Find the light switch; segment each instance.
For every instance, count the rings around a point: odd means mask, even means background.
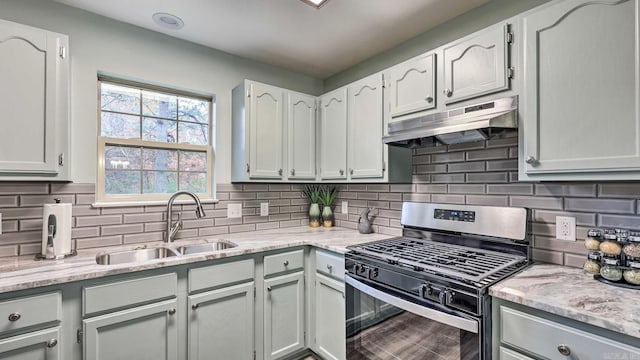
[[[348,201],[342,201],[341,208],[341,213],[344,214],[348,214]]]
[[[229,204],[227,210],[227,217],[230,218],[241,218],[242,216],[242,205],[243,204],[240,203],[236,204]]]

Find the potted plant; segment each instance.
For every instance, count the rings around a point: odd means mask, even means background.
[[[306,184],[303,190],[303,194],[308,198],[310,202],[309,215],[309,225],[312,227],[320,227],[320,210],[319,206],[320,196],[320,186],[315,184]]]
[[[329,227],[333,226],[334,218],[333,213],[331,207],[334,201],[337,196],[337,191],[335,186],[322,186],[320,190],[320,201],[323,206],[322,214],[323,224],[324,227]]]

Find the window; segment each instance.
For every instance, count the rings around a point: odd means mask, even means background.
[[[212,99],[192,94],[133,83],[99,79],[99,117],[97,202],[164,200],[178,190],[192,191],[204,198],[212,198],[213,189],[212,178],[213,169],[212,152]]]

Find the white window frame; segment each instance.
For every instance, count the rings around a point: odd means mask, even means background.
[[[98,80],[97,133],[97,161],[96,196],[96,206],[109,206],[109,204],[121,206],[128,204],[132,205],[162,203],[166,202],[172,194],[105,194],[106,179],[105,158],[105,148],[110,145],[175,150],[206,152],[207,169],[206,176],[207,183],[205,192],[196,194],[206,203],[214,200],[215,189],[214,174],[215,173],[213,147],[214,122],[215,96],[206,96],[178,90],[103,76],[99,76]],[[186,97],[204,100],[209,102],[208,145],[197,145],[182,143],[173,143],[149,141],[138,139],[130,139],[106,137],[101,135],[102,123],[101,95],[103,83],[135,88],[148,91],[167,94],[173,96]]]

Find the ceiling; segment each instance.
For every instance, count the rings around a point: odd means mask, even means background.
[[[298,0],[111,0],[107,1],[85,0],[55,0],[62,3],[118,20],[230,53],[289,69],[318,78],[324,79],[405,41],[471,9],[490,0],[330,0],[319,10]],[[163,28],[153,22],[152,15],[157,12],[166,12],[180,17],[185,23],[184,28],[177,30]]]

